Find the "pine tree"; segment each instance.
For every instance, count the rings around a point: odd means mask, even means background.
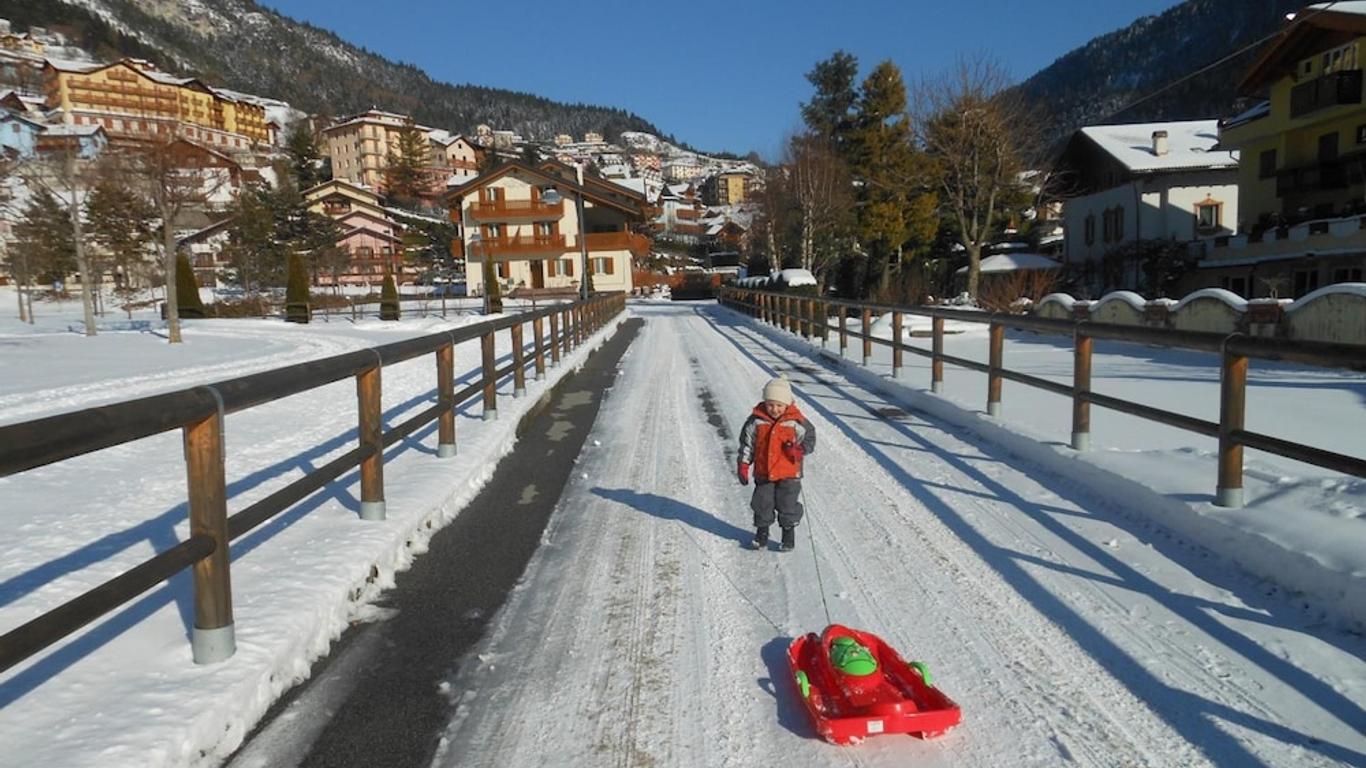
[[[805,77],[817,91],[810,101],[801,105],[801,114],[810,132],[828,143],[837,153],[843,156],[848,134],[852,127],[852,111],[858,99],[855,83],[858,67],[857,57],[838,49],[829,59],[818,63]]]
[[[48,190],[41,188],[34,191],[22,217],[14,227],[15,241],[14,248],[22,254],[26,272],[44,282],[51,283],[64,279],[76,269],[76,252],[74,231],[68,215],[61,202]]]
[[[175,281],[178,300],[178,312],[180,318],[204,318],[206,314],[205,307],[200,296],[199,285],[194,271],[187,255],[183,251],[176,254],[175,263]]]
[[[154,244],[156,213],[148,203],[117,176],[111,174],[100,178],[86,202],[86,214],[89,224],[89,235],[106,252],[108,261],[127,281],[134,270],[134,266],[143,262],[150,248]]]
[[[298,253],[290,253],[289,258],[289,274],[286,295],[286,321],[294,323],[307,324],[310,319],[309,284],[303,259]]]
[[[286,150],[290,157],[290,165],[298,188],[306,190],[323,181],[322,154],[314,135],[308,127],[306,120],[300,120],[293,125],[287,137]]]
[[[232,210],[233,219],[228,230],[228,242],[225,249],[237,285],[249,294],[255,295],[263,289],[281,285],[284,277],[285,251],[278,237],[273,192],[268,188],[247,187],[243,189]]]
[[[385,185],[387,194],[391,197],[404,202],[413,201],[424,192],[423,172],[428,163],[428,145],[426,136],[419,130],[411,117],[406,117],[402,127],[398,129],[396,146],[389,148],[385,173]]]
[[[400,319],[401,313],[400,301],[394,278],[387,266],[384,273],[384,280],[381,293],[380,319],[387,321],[396,321]]]

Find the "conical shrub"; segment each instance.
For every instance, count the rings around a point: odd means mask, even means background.
[[[287,322],[306,324],[310,321],[310,301],[308,279],[302,257],[295,252],[289,255],[288,272],[288,279],[286,291],[286,311],[285,318]]]
[[[381,295],[380,320],[389,321],[398,321],[401,314],[399,296],[394,278],[391,272],[386,267]]]
[[[177,254],[176,261],[176,289],[177,311],[178,317],[184,319],[189,318],[198,319],[206,317],[206,309],[200,297],[198,284],[194,272],[187,255],[182,252]]]

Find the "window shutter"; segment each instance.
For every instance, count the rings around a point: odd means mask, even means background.
[[[572,258],[571,260],[565,260],[565,275],[568,277],[574,277],[574,266]]]
[[[546,261],[547,271],[547,277],[554,277],[558,276],[558,259],[551,259]]]
[[[609,275],[614,274],[614,257],[605,257],[604,260],[605,269],[605,273]]]

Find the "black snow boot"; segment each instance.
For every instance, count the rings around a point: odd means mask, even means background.
[[[751,548],[758,550],[764,549],[769,541],[769,530],[767,526],[760,528],[756,528],[756,532],[753,539],[750,543]]]
[[[782,527],[782,539],[780,551],[786,552],[791,551],[795,548],[795,527]]]

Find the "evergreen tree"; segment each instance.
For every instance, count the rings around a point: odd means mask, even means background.
[[[824,140],[843,157],[847,136],[852,127],[852,111],[859,98],[854,84],[858,70],[857,57],[838,49],[829,59],[818,63],[805,77],[817,91],[810,101],[801,105],[801,114],[810,132]]]
[[[389,149],[387,157],[387,166],[385,170],[385,185],[387,194],[398,201],[409,202],[416,200],[424,191],[423,172],[428,164],[428,144],[426,136],[419,130],[411,117],[406,117],[402,127],[398,130],[396,146]]]
[[[263,289],[281,285],[284,277],[285,251],[277,236],[275,209],[272,190],[264,187],[245,187],[234,205],[225,251],[237,285],[250,294],[255,295]]]
[[[381,294],[381,300],[380,319],[387,321],[396,321],[400,319],[401,313],[401,308],[399,296],[393,275],[386,264],[384,275],[384,279]]]
[[[206,311],[200,295],[198,282],[191,264],[187,255],[182,251],[176,254],[175,265],[175,281],[178,300],[178,313],[180,318],[202,318],[206,316]]]
[[[107,253],[107,262],[128,280],[135,266],[143,262],[155,240],[154,226],[158,215],[147,201],[133,190],[118,176],[110,174],[102,177],[92,191],[86,203],[86,212],[91,238]]]
[[[76,269],[76,250],[74,230],[65,207],[50,191],[39,187],[34,192],[21,218],[14,227],[15,242],[14,247],[23,254],[28,273],[47,283],[63,280]]]
[[[286,322],[306,324],[310,321],[309,290],[309,283],[303,259],[298,253],[290,253],[289,258],[289,274],[286,295]]]
[[[308,189],[325,180],[323,169],[322,154],[313,132],[309,128],[306,120],[300,120],[293,125],[287,137],[286,150],[290,157],[290,166],[294,176],[295,182],[299,189]]]

